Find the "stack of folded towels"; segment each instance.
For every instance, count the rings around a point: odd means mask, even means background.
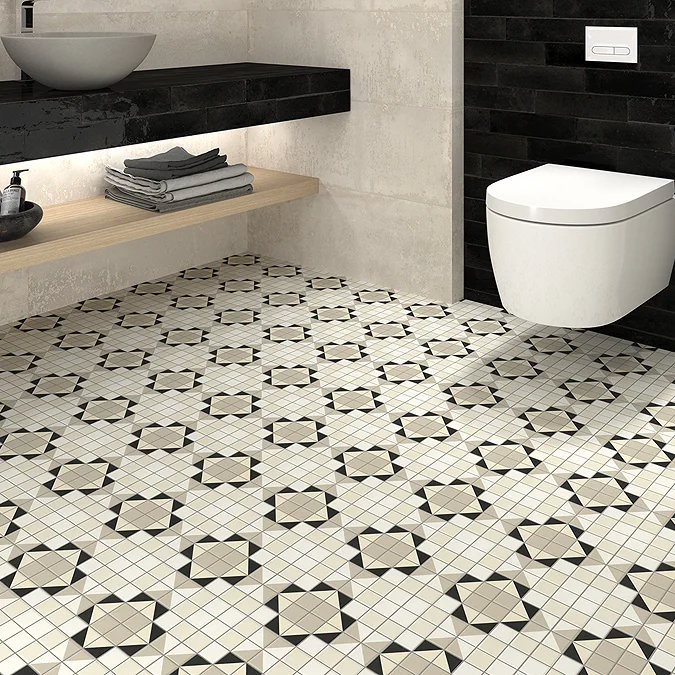
[[[228,165],[226,155],[219,155],[219,148],[194,156],[179,146],[153,157],[125,160],[123,169],[106,165],[105,181],[111,186],[106,189],[107,198],[144,209],[164,213],[241,196],[253,191],[253,176],[244,164]]]

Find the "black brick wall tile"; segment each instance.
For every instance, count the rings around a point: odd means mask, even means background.
[[[78,96],[72,96],[61,99],[51,99],[34,102],[17,102],[0,104],[0,132],[11,131],[21,131],[26,132],[34,129],[55,128],[62,126],[70,126],[80,124],[82,115],[82,99]]]
[[[466,220],[465,223],[465,228],[464,237],[465,243],[478,245],[487,247],[488,243],[487,230],[486,224],[477,222],[476,221]]]
[[[491,179],[491,182],[534,168],[543,162],[516,159],[505,157],[498,157],[487,155],[482,156],[482,177]]]
[[[84,123],[116,118],[127,118],[164,113],[171,111],[171,100],[170,89],[153,89],[124,92],[105,91],[88,93],[82,96],[82,119]]]
[[[182,112],[173,112],[150,116],[128,119],[124,121],[125,129],[125,137],[126,144],[132,144],[206,133],[207,129],[206,122],[206,110]]]
[[[233,82],[214,83],[206,85],[173,86],[170,91],[171,110],[178,111],[196,110],[246,102],[246,81],[235,81]]]
[[[619,147],[625,147],[669,151],[673,151],[673,130],[665,125],[646,124],[635,122],[615,122],[604,120],[593,120],[579,119],[578,124],[578,140]]]
[[[471,14],[478,16],[482,15],[499,16],[553,16],[553,0],[471,0]]]
[[[465,266],[482,270],[491,271],[491,262],[489,250],[487,246],[466,243],[464,252]]]
[[[497,68],[497,81],[499,86],[514,87],[520,87],[538,90],[567,91],[583,91],[585,87],[584,74],[582,70],[549,66],[523,66],[500,64]]]
[[[490,131],[505,134],[533,137],[571,140],[575,138],[577,130],[577,120],[573,118],[539,114],[493,110],[491,114]]]
[[[467,107],[465,110],[465,116],[464,120],[465,128],[481,131],[489,131],[490,127],[490,111],[485,109],[477,108],[471,108]]]
[[[465,85],[465,105],[467,108],[472,107],[477,107],[494,109],[499,110],[513,110],[527,112],[533,112],[535,109],[535,92],[531,90],[511,88],[506,87]]]
[[[531,160],[543,163],[549,163],[566,164],[572,166],[605,170],[612,170],[617,166],[619,149],[615,147],[576,142],[562,141],[551,139],[538,139],[534,138],[528,140],[528,156]]]
[[[581,93],[575,94],[566,92],[564,93],[552,91],[537,91],[535,99],[534,110],[538,113],[565,116],[573,118],[605,119],[619,121],[628,120],[628,101],[623,97],[598,95]]]
[[[103,147],[113,147],[125,144],[124,119],[114,119],[90,124],[85,126],[61,127],[57,135],[50,129],[41,129],[30,131],[25,138],[25,154],[24,159],[36,159],[83,152],[99,149],[102,142],[107,144]]]
[[[535,42],[519,42],[503,40],[483,39],[465,40],[465,58],[472,63],[484,62],[488,63],[537,64],[545,64],[546,48],[544,44]]]
[[[465,85],[476,85],[485,86],[496,85],[497,81],[497,74],[496,65],[483,63],[473,63],[465,62],[464,73]]]
[[[499,40],[506,38],[506,22],[505,18],[495,17],[483,17],[475,16],[466,26],[466,38],[471,39],[488,39]]]
[[[241,128],[252,125],[265,124],[279,121],[276,101],[258,101],[254,102],[223,106],[212,108],[207,111],[207,131],[215,131],[226,128],[230,129]]]
[[[346,91],[311,95],[288,99],[279,99],[277,102],[277,114],[279,121],[298,119],[349,111],[351,103],[350,92]]]
[[[489,153],[498,156],[518,158],[526,159],[527,153],[527,139],[508,135],[468,130],[465,133],[465,147],[466,151],[474,153],[485,154]]]

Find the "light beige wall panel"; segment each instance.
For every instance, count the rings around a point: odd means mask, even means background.
[[[266,11],[254,10],[249,13],[250,53],[256,61],[266,61],[352,68],[352,97],[358,101],[368,100],[406,105],[450,107],[452,100],[452,43],[450,39],[452,17],[450,12],[380,11]]]
[[[249,248],[263,254],[317,268],[324,271],[428,296],[446,302],[453,301],[451,269],[452,265],[451,208],[429,205],[376,195],[334,189],[324,190],[319,196],[250,213]]]

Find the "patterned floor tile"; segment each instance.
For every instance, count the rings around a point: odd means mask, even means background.
[[[0,328],[0,673],[52,675],[114,673],[118,675],[289,675],[315,673],[401,675],[661,675],[675,671],[675,355],[584,330],[542,329],[489,306],[466,302],[450,305],[244,253]]]

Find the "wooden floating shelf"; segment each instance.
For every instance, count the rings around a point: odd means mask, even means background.
[[[253,193],[220,202],[207,204],[176,212],[162,214],[146,211],[99,197],[46,207],[43,220],[38,227],[22,239],[0,244],[0,274],[41,264],[131,241],[199,224],[312,195],[319,193],[319,182],[317,178],[256,168],[249,168],[255,177]]]

